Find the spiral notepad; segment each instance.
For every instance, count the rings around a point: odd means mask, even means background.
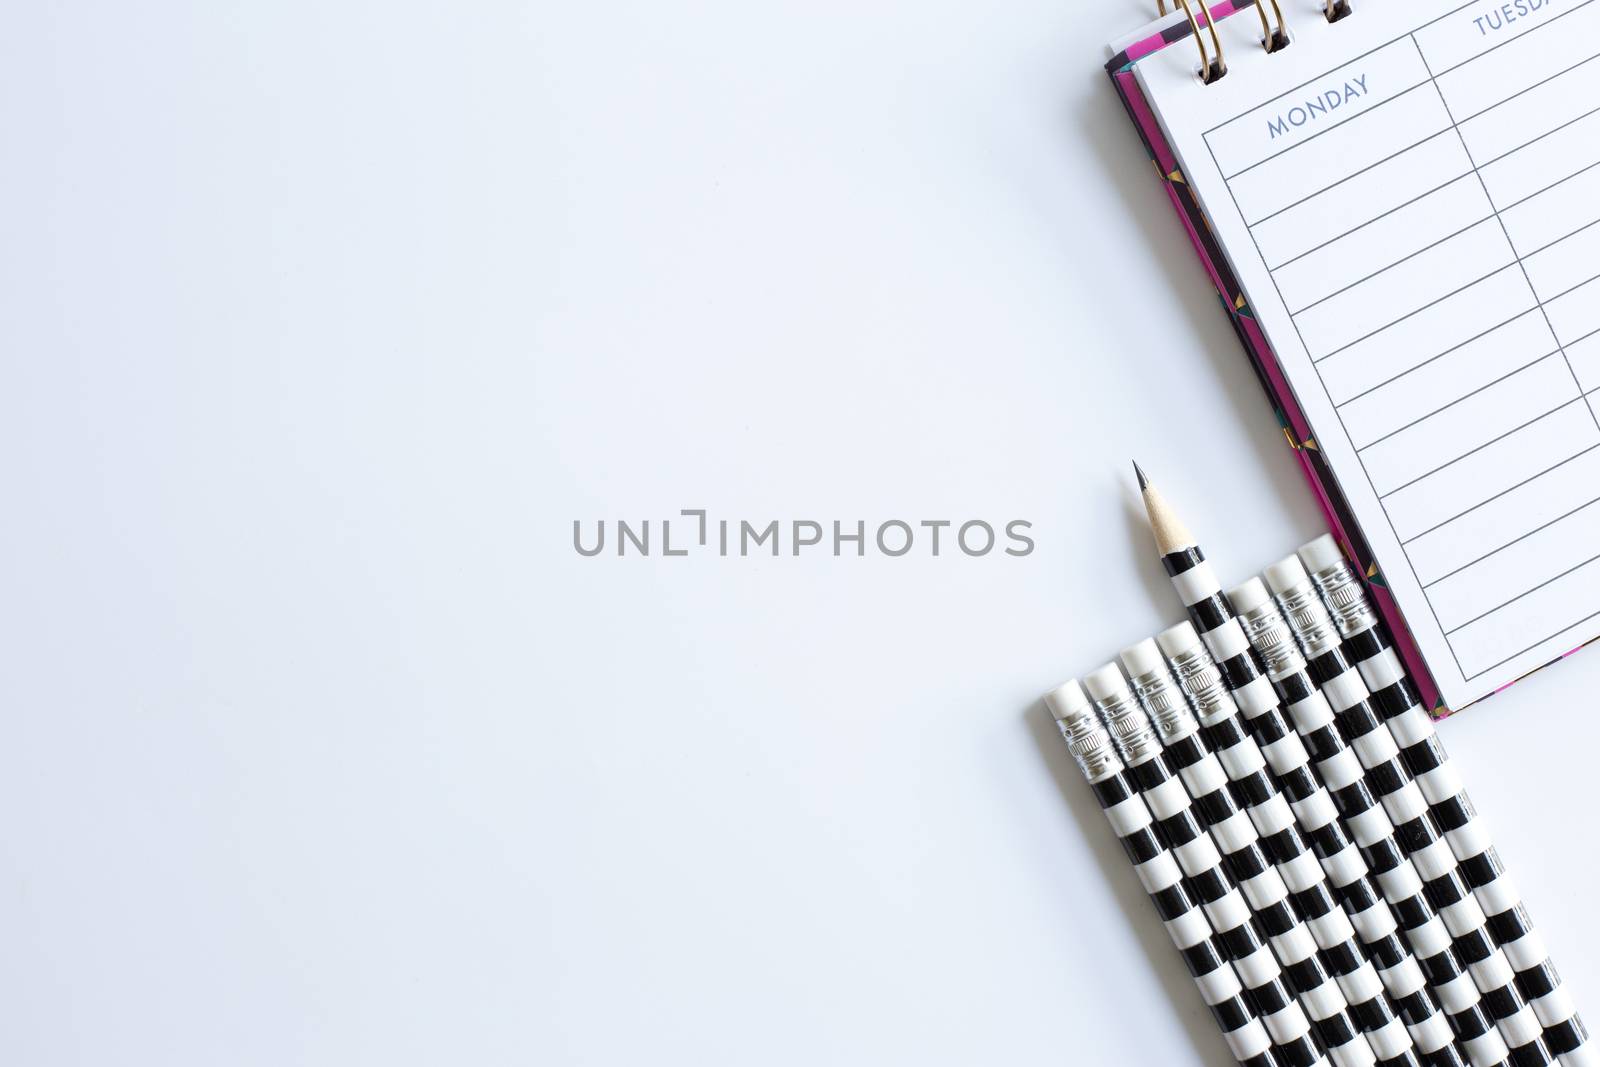
[[[1600,4],[1592,0],[1526,0],[1479,2],[1369,0],[1333,19],[1310,3],[1279,14],[1261,1],[1227,0],[1208,9],[1184,6],[1114,49],[1108,67],[1334,525],[1366,571],[1392,629],[1409,636],[1408,660],[1420,676],[1432,676],[1436,711],[1460,708],[1600,635]]]

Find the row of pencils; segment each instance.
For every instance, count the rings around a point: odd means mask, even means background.
[[[1331,537],[1323,537],[1224,595],[1198,544],[1136,466],[1141,492],[1162,559],[1190,620],[1122,652],[1118,661],[1054,689],[1044,699],[1238,1062],[1253,1067],[1478,1067],[1593,1064],[1586,1029],[1451,762],[1362,584]]]

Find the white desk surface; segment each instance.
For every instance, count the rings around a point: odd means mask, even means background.
[[[1147,13],[1118,3],[507,4],[37,5],[15,11],[0,45],[0,134],[8,148],[0,255],[3,478],[0,796],[2,1062],[53,1065],[1226,1063],[1224,1047],[1035,696],[1179,616],[1129,491],[1130,455],[1159,476],[1233,581],[1319,532],[1319,516],[1100,67],[1101,46]],[[1583,1008],[1600,1012],[1600,934],[1585,925],[1589,796],[1600,653],[1589,651],[1446,724],[1443,733]],[[571,547],[572,520],[659,517],[697,506],[736,519],[1030,519],[1039,548],[1027,558],[581,559]]]

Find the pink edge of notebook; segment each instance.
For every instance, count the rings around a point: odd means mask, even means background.
[[[1439,720],[1458,710],[1444,707],[1436,684],[1344,501],[1336,481],[1321,460],[1311,429],[1265,336],[1243,300],[1241,291],[1219,251],[1214,251],[1203,216],[1178,167],[1177,161],[1132,72],[1133,62],[1188,38],[1190,28],[1185,21],[1142,38],[1124,48],[1106,65],[1113,83],[1156,166],[1171,201],[1254,366],[1330,528],[1349,559],[1354,561],[1376,606],[1394,637],[1396,648],[1433,717]],[[1254,5],[1253,0],[1223,0],[1210,8],[1212,18],[1218,21]]]

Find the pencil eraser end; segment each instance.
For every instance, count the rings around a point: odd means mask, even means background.
[[[1137,678],[1166,667],[1157,643],[1152,639],[1146,639],[1122,651],[1119,657],[1123,666],[1130,677]]]
[[[1080,714],[1088,707],[1090,703],[1078,681],[1072,678],[1044,695],[1043,700],[1053,717],[1058,720],[1068,719]]]
[[[1298,556],[1308,571],[1318,573],[1344,561],[1345,557],[1339,546],[1331,534],[1326,534],[1300,547]]]
[[[1097,701],[1105,700],[1114,695],[1126,691],[1126,684],[1119,668],[1114,661],[1085,676],[1084,687],[1091,698]]]
[[[1270,601],[1270,593],[1260,578],[1253,577],[1228,592],[1227,598],[1236,614],[1243,614],[1254,610]]]
[[[1168,658],[1175,658],[1179,655],[1200,644],[1199,635],[1190,622],[1183,622],[1159,634],[1155,640],[1162,651]]]
[[[1280,595],[1308,581],[1307,572],[1297,556],[1291,555],[1267,567],[1264,573],[1267,584],[1274,594]]]

